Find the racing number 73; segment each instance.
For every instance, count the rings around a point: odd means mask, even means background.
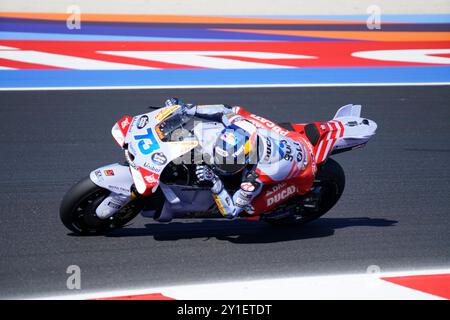
[[[138,135],[134,136],[135,141],[136,140],[141,140],[138,144],[139,149],[141,153],[147,155],[158,149],[159,149],[159,145],[154,136],[151,129],[147,129],[147,134],[143,135]],[[150,142],[149,143],[144,140],[148,140],[149,138]]]

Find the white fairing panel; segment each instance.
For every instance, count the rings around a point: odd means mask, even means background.
[[[109,190],[117,194],[128,196],[131,194],[130,189],[133,183],[133,179],[130,172],[129,167],[115,163],[101,167],[95,170],[90,173],[90,179],[97,185],[101,187]]]
[[[167,186],[162,184],[161,186],[167,201],[165,202],[160,216],[157,220],[161,222],[168,222],[173,219],[191,212],[207,212],[215,203],[209,188],[201,190],[197,188],[191,188],[187,186]],[[175,201],[170,202],[170,197]]]
[[[336,119],[346,117],[354,117],[359,118],[361,113],[361,105],[357,105],[349,104],[344,106],[339,109],[334,117],[334,119]]]
[[[133,163],[130,167],[137,191],[141,194],[148,195],[155,192],[159,185],[159,177],[166,165],[175,159],[184,155],[197,146],[199,141],[194,137],[186,138],[182,141],[162,141],[158,134],[156,127],[159,123],[171,115],[179,106],[169,107],[161,108],[151,112],[133,117],[124,142],[128,146],[128,150],[134,158]]]
[[[343,127],[343,132],[337,140],[333,147],[332,153],[339,152],[339,150],[359,147],[365,145],[376,132],[377,128],[377,124],[373,121],[365,118],[360,117],[361,111],[361,105],[351,105],[351,104],[340,108],[334,117],[333,122],[340,122]]]

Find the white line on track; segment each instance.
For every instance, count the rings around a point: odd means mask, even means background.
[[[317,299],[422,299],[443,299],[434,295],[397,285],[380,279],[380,278],[425,275],[450,274],[450,268],[445,269],[419,270],[383,273],[345,274],[260,279],[240,281],[204,283],[134,289],[127,289],[112,291],[102,291],[83,294],[77,294],[35,297],[34,299],[66,300],[93,299],[142,295],[159,293],[169,297],[182,300],[186,299],[203,300],[225,300],[229,299],[246,300],[262,300],[267,299],[271,300],[284,299],[288,300]]]
[[[353,87],[390,86],[440,86],[438,85],[446,86],[450,85],[450,82],[400,82],[396,83],[323,83],[313,84],[315,83],[307,84],[252,84],[230,85],[154,85],[132,86],[81,86],[59,87],[13,87],[9,88],[1,87],[0,91],[45,91],[49,90],[53,91],[76,90],[128,90],[133,89],[137,90],[142,89],[203,89],[226,88],[278,88],[301,87]]]

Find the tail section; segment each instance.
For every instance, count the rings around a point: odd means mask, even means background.
[[[344,106],[339,109],[333,119],[327,122],[317,122],[309,124],[291,124],[295,131],[306,135],[314,147],[314,154],[316,163],[319,164],[325,161],[329,155],[347,151],[364,146],[376,132],[377,125],[374,121],[360,117],[361,111],[361,106],[350,104]]]
[[[351,117],[360,118],[361,110],[361,105],[357,105],[349,104],[340,108],[336,113],[336,114],[333,119],[343,118],[347,117]]]
[[[339,142],[343,137],[345,132],[345,128],[341,121],[336,120],[332,120],[325,123],[320,123],[319,128],[321,133],[321,137],[317,145],[314,150],[315,158],[316,163],[319,164],[325,161],[335,148],[337,142]]]

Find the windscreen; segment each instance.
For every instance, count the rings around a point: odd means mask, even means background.
[[[177,112],[162,121],[156,125],[155,129],[159,137],[162,141],[167,142],[172,141],[171,135],[178,129],[182,129],[184,125],[192,119],[192,117],[182,112]]]

